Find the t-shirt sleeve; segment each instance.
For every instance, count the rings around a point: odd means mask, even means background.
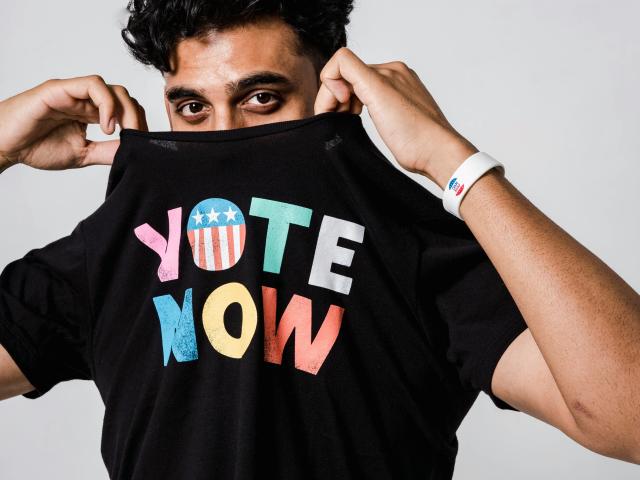
[[[52,242],[43,247],[30,250],[22,257],[7,264],[0,274],[0,344],[4,347],[25,376],[36,389],[22,395],[31,399],[40,397],[59,382],[74,379],[91,379],[90,346],[90,312],[85,257],[85,248],[81,221],[70,234]]]
[[[495,396],[491,388],[491,382],[494,370],[503,353],[514,339],[528,327],[514,300],[488,256],[465,223],[452,216],[427,225],[420,231],[425,243],[421,256],[421,273],[422,287],[427,286],[436,309],[444,323],[448,344],[446,350],[447,360],[456,366],[462,387],[484,391],[499,409],[518,410]]]

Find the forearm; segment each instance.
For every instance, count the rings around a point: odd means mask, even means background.
[[[7,105],[8,100],[0,101],[0,174],[2,173],[13,164],[7,151],[6,150],[12,142],[6,140],[3,135],[6,130],[6,126],[10,120],[10,116],[7,112]]]
[[[534,206],[499,171],[493,170],[479,179],[468,192],[460,206],[461,215],[493,263],[518,306],[552,374],[563,397],[581,429],[586,433],[633,445],[640,445],[640,296],[621,278],[605,264]]]

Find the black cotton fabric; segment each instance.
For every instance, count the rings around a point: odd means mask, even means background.
[[[0,341],[36,389],[23,396],[36,399],[61,382],[73,379],[94,380],[105,406],[101,452],[110,478],[334,479],[451,478],[458,446],[455,432],[481,390],[501,409],[515,409],[493,395],[490,385],[494,367],[509,343],[527,327],[504,283],[465,223],[445,211],[439,199],[400,171],[371,143],[359,116],[347,113],[326,113],[309,118],[226,131],[204,132],[142,132],[125,129],[109,177],[104,203],[69,234],[6,265],[0,276]]]

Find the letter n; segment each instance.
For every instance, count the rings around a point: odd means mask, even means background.
[[[164,360],[164,366],[167,366],[171,352],[173,352],[174,356],[178,362],[184,362],[198,359],[198,354],[193,317],[192,300],[192,289],[188,288],[185,292],[182,310],[171,295],[166,295],[154,297],[153,301],[160,321]]]

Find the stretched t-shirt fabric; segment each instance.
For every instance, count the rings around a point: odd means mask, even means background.
[[[527,327],[504,283],[465,223],[443,210],[440,200],[392,165],[373,145],[356,114],[326,113],[309,118],[226,131],[202,132],[143,132],[125,129],[110,174],[104,203],[69,234],[8,264],[0,276],[0,341],[36,389],[23,396],[36,399],[62,380],[93,379],[105,404],[101,452],[111,479],[179,478],[184,479],[324,479],[451,478],[458,445],[455,432],[480,391],[488,393],[499,408],[514,409],[491,393],[491,373],[508,344]]]

